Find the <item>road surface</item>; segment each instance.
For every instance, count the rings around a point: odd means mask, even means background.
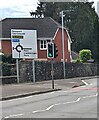
[[[2,101],[2,117],[6,119],[9,118],[97,118],[97,113],[98,115],[97,108],[97,99],[98,93],[97,82],[97,78],[93,78],[95,79],[88,79],[83,81],[86,85],[68,90],[55,91],[55,92],[48,93],[37,95],[27,97],[23,98],[14,99],[12,100]]]

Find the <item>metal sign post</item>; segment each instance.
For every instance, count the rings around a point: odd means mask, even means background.
[[[16,63],[17,75],[17,83],[19,83],[19,66],[18,59],[16,59]]]
[[[33,83],[35,83],[35,60],[33,58],[32,62],[33,70]]]
[[[54,74],[53,63],[53,59],[51,59],[51,68],[52,72],[51,70],[52,82],[52,89],[54,89]]]
[[[18,59],[33,59],[32,63],[33,67],[33,81],[35,84],[35,64],[34,59],[38,57],[37,54],[37,31],[35,30],[26,30],[22,29],[24,30],[20,29],[11,29],[11,34],[12,50],[12,57],[15,58],[16,58],[17,74],[17,83],[19,83],[19,72]]]

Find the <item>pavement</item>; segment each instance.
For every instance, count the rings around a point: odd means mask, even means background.
[[[52,89],[52,80],[43,81],[39,82],[31,83],[33,82],[29,83],[24,83],[14,84],[10,84],[0,85],[0,90],[2,91],[1,94],[2,92],[0,99],[0,101],[13,99],[17,98],[24,97],[32,95],[40,94],[54,91],[62,90],[66,90],[70,89],[84,85],[86,84],[81,80],[89,79],[94,78],[97,76],[92,76],[90,77],[79,77],[75,78],[65,79],[54,80],[54,89]]]

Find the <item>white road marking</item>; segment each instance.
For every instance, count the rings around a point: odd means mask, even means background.
[[[83,97],[81,98],[88,98],[98,96],[98,93],[94,94],[96,95],[91,95]]]
[[[50,93],[42,94],[42,96],[44,96],[50,94],[54,94],[56,92],[48,92]]]
[[[47,110],[35,110],[37,111],[32,111],[32,113],[43,112]]]
[[[47,110],[47,111],[54,107],[54,105],[49,106],[46,110]]]
[[[14,114],[16,115],[10,115],[3,118],[7,119],[13,117],[23,116],[23,114]]]
[[[31,112],[34,114],[35,113],[48,111],[54,107],[55,106],[61,105],[74,103],[78,102],[82,99],[85,98],[94,97],[98,96],[98,93],[94,94],[96,95],[91,95],[83,97],[80,98],[80,97],[75,100],[76,101],[71,101],[63,103],[59,103],[50,105],[50,106],[45,109],[41,110],[37,110]],[[13,117],[23,116],[25,114],[14,114],[16,115],[11,115],[4,117],[5,119]]]
[[[77,102],[80,101],[81,98],[79,98],[78,97]]]
[[[75,103],[80,101],[81,99],[90,97],[94,97],[98,95],[98,93],[94,94],[96,95],[92,95],[83,97],[79,98],[81,97],[78,98],[74,101],[67,102],[63,103],[59,103],[50,105],[49,107],[43,110],[40,110],[32,111],[32,113],[43,112],[47,111],[51,109],[55,106],[66,104]]]
[[[90,85],[88,83],[83,80],[81,81],[86,85]]]
[[[81,98],[77,98],[77,100],[68,102],[62,103],[53,104],[51,105],[47,108],[43,110],[40,110],[32,111],[32,113],[43,112],[48,111],[54,107],[55,106],[61,105],[64,104],[68,104],[72,103],[79,102]]]

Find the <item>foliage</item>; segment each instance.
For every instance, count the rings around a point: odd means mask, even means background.
[[[91,59],[92,53],[91,55],[91,50],[83,49],[84,50],[80,50],[79,55],[79,60],[83,62],[86,62]]]
[[[15,59],[13,59],[11,55],[7,56],[8,55],[0,55],[1,59],[2,62],[5,63],[15,63]]]
[[[16,68],[15,64],[2,63],[0,63],[0,64],[2,67],[2,76],[5,76],[16,75]]]
[[[36,12],[31,11],[30,14],[33,18],[39,17],[37,18],[42,18],[42,17],[44,14],[44,6],[45,8],[44,4],[45,6],[44,2],[40,2],[39,4],[38,2],[37,10],[34,11]]]
[[[63,10],[67,10],[64,13],[64,22],[65,28],[66,26],[68,30],[72,40],[72,51],[74,51],[78,52],[82,49],[90,49],[92,52],[93,57],[96,61],[99,60],[99,53],[97,52],[99,47],[98,46],[97,42],[99,42],[99,22],[98,15],[96,13],[94,8],[92,8],[93,2],[85,2],[87,3],[81,2],[68,2],[64,3],[60,2],[46,3],[48,2],[44,3],[40,2],[40,4],[38,4],[37,11],[34,11],[37,13],[41,11],[43,16],[47,17],[51,17],[55,20],[61,24],[61,16],[60,12]]]
[[[16,63],[15,58],[14,60],[11,56],[3,55],[4,54],[0,55],[0,59],[1,57],[0,61],[0,65],[2,69],[0,70],[2,71],[0,71],[3,76],[17,75],[16,74],[16,68],[15,61]]]
[[[82,60],[78,57],[76,61],[78,63],[82,63]]]
[[[6,75],[7,76],[11,75],[11,67],[10,69],[11,65],[10,67],[7,63],[2,63],[2,75],[5,76]]]

